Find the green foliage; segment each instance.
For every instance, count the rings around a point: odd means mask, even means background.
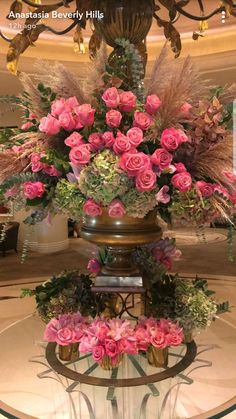
[[[61,179],[57,184],[55,191],[55,194],[53,200],[53,205],[55,209],[61,211],[65,214],[72,218],[77,219],[81,218],[82,214],[82,208],[84,203],[86,199],[84,195],[83,196],[78,188],[77,183],[71,183],[65,179]]]
[[[20,133],[20,130],[16,128],[5,128],[0,130],[0,145],[4,145],[4,147],[8,148],[12,146],[13,145],[19,145],[23,142],[16,142],[12,143],[11,138],[16,135]]]
[[[120,195],[121,197],[127,191],[131,184],[131,179],[123,172],[119,171],[118,164],[119,158],[111,150],[104,150],[95,156],[91,164],[83,169],[80,174],[79,181],[79,187],[83,194],[90,198],[92,198],[103,205],[107,205],[115,198]]]
[[[44,163],[46,163],[50,165],[54,165],[56,168],[58,170],[63,173],[67,173],[69,171],[70,167],[68,160],[68,158],[64,155],[60,153],[54,149],[48,149],[46,155],[41,158],[40,161]]]
[[[50,112],[51,107],[51,103],[56,99],[56,93],[52,91],[50,87],[45,87],[43,83],[39,83],[37,87],[37,88],[41,95],[41,106],[45,111]]]
[[[95,315],[96,311],[96,307],[94,295],[91,290],[92,282],[89,275],[84,274],[76,270],[72,271],[64,271],[58,275],[54,275],[51,279],[41,285],[37,286],[34,290],[22,288],[21,297],[30,296],[34,296],[36,300],[37,308],[39,314],[44,321],[48,322],[51,318],[56,317],[62,314],[71,313],[79,311],[84,315]]]
[[[169,275],[167,274],[162,276],[160,280],[153,283],[150,289],[150,296],[151,304],[150,309],[151,313],[157,317],[171,318],[176,321],[177,320],[186,332],[190,331],[196,328],[206,328],[214,317],[217,311],[217,306],[214,300],[212,299],[213,291],[208,290],[208,285],[206,280],[197,277],[191,281],[180,278],[178,275]]]

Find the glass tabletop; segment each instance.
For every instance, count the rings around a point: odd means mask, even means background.
[[[32,315],[11,325],[0,334],[0,346],[1,350],[0,363],[1,376],[0,381],[0,393],[1,397],[0,412],[3,416],[23,418],[31,417],[42,419],[73,419],[78,418],[87,419],[174,419],[222,417],[223,413],[233,408],[236,401],[235,393],[236,381],[236,345],[235,326],[223,318],[217,319],[208,330],[195,337],[198,353],[194,361],[187,369],[176,376],[154,384],[135,387],[116,388],[96,387],[70,380],[52,370],[45,358],[45,351],[46,343],[42,342],[42,338],[45,325],[38,317]],[[157,369],[148,365],[145,358],[141,355],[133,358],[126,357],[116,373],[118,377],[137,376],[141,374],[154,374]],[[105,371],[95,365],[90,357],[86,357],[68,366],[76,371],[106,378],[114,376],[115,372]],[[170,348],[170,366],[175,364],[184,354],[186,347],[182,346],[176,349]],[[13,416],[6,416],[10,412]]]

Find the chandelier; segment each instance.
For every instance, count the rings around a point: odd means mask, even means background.
[[[19,57],[29,46],[33,46],[42,32],[47,31],[59,36],[64,35],[74,29],[73,39],[77,51],[84,54],[83,32],[89,20],[92,30],[92,34],[89,41],[89,49],[90,57],[93,58],[103,39],[106,43],[115,48],[115,38],[127,38],[137,47],[145,63],[147,57],[145,39],[150,29],[153,19],[157,22],[158,27],[163,30],[165,37],[170,43],[175,56],[178,57],[181,51],[181,37],[174,23],[182,16],[191,20],[199,21],[199,31],[193,32],[193,39],[197,40],[204,32],[207,27],[207,20],[217,14],[221,14],[222,24],[230,15],[236,17],[236,4],[231,0],[221,0],[216,8],[209,13],[205,13],[205,5],[208,0],[195,0],[199,7],[199,14],[195,15],[186,10],[186,6],[191,4],[192,0],[74,0],[62,0],[48,3],[41,0],[13,0],[6,18],[11,21],[24,18],[24,23],[13,27],[21,29],[14,37],[10,38],[0,30],[0,37],[10,44],[7,55],[7,69],[16,75]],[[49,18],[58,18],[68,18],[68,26],[59,31],[44,23]],[[167,19],[162,19],[163,11],[168,15]]]

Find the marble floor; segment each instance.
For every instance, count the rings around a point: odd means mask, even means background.
[[[197,345],[204,350],[208,346],[207,352],[199,357],[214,364],[211,368],[199,368],[192,372],[194,382],[193,386],[186,391],[183,385],[179,391],[179,398],[182,402],[178,407],[178,415],[168,412],[167,416],[163,413],[159,417],[159,413],[153,416],[152,403],[147,413],[147,419],[151,418],[158,419],[206,418],[211,416],[204,416],[204,405],[209,410],[226,403],[226,408],[236,403],[236,372],[235,368],[236,352],[236,262],[228,262],[227,257],[227,241],[226,232],[221,229],[209,229],[203,242],[199,242],[190,230],[183,230],[171,233],[176,236],[178,247],[182,250],[183,258],[175,264],[174,270],[187,277],[193,277],[197,274],[210,280],[210,289],[215,290],[219,301],[230,300],[231,311],[224,314],[213,324],[208,332],[196,337]],[[42,255],[32,252],[23,266],[20,262],[20,256],[10,252],[3,259],[0,255],[0,341],[1,345],[0,368],[2,372],[0,378],[0,399],[5,403],[34,417],[41,419],[68,419],[74,417],[64,412],[62,416],[52,412],[50,404],[49,414],[39,409],[38,416],[31,412],[31,406],[22,402],[22,395],[41,391],[37,380],[34,384],[30,381],[35,370],[27,366],[23,372],[19,365],[23,365],[21,357],[26,351],[24,341],[31,339],[32,332],[34,342],[39,342],[42,337],[43,326],[32,314],[35,310],[35,304],[32,298],[19,299],[20,289],[26,285],[30,287],[35,287],[36,283],[46,280],[54,273],[59,272],[64,269],[82,268],[86,266],[87,261],[96,251],[95,247],[89,245],[81,239],[72,238],[69,249],[59,253],[50,255]],[[14,362],[6,355],[6,363],[2,354],[7,355],[13,341]],[[123,414],[122,419],[137,419],[132,411]],[[105,417],[103,411],[103,416],[97,415],[94,419],[108,419],[112,418],[107,411]],[[236,418],[236,410],[224,416],[231,419]],[[37,355],[38,351],[32,343],[32,355]],[[80,412],[76,417],[87,419],[86,415]],[[39,400],[45,400],[45,407],[49,401],[42,399],[46,395],[40,394]],[[236,257],[236,244],[232,250]],[[0,401],[0,418],[3,407]],[[43,389],[48,388],[43,380]],[[123,403],[128,397],[123,394]],[[54,400],[54,404],[60,405],[58,400]],[[22,394],[18,389],[22,384]],[[21,333],[26,339],[20,339]],[[23,381],[21,374],[26,377]],[[231,399],[229,406],[227,403]],[[18,416],[23,418],[27,416]]]

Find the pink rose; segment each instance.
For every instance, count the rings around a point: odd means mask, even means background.
[[[125,208],[123,204],[120,200],[116,199],[109,204],[108,209],[108,213],[110,217],[117,218],[123,217],[125,213]]]
[[[143,112],[135,112],[134,115],[134,126],[138,127],[143,130],[147,130],[153,124],[153,120],[151,116],[147,113]]]
[[[104,141],[101,134],[99,133],[91,133],[88,138],[88,142],[91,144],[93,152],[94,151],[99,150],[103,148],[104,146]]]
[[[49,322],[46,326],[46,328],[44,332],[44,340],[48,341],[49,342],[56,342],[58,329],[58,320],[54,318],[49,321]]]
[[[71,343],[75,343],[75,333],[73,329],[72,331],[69,327],[65,327],[59,330],[58,329],[56,341],[59,345],[66,346]]]
[[[132,111],[136,106],[136,96],[130,91],[125,91],[120,94],[120,104],[119,108],[123,111],[128,112]]]
[[[37,119],[37,115],[35,113],[31,112],[29,114],[29,119],[31,119],[32,120]]]
[[[141,192],[150,191],[154,189],[156,185],[156,181],[157,175],[150,169],[146,169],[143,171],[139,172],[136,178],[136,188]]]
[[[109,88],[103,93],[102,98],[108,108],[117,108],[117,107],[119,104],[120,100],[118,90],[114,87],[110,87],[112,88]]]
[[[141,129],[137,127],[133,127],[127,131],[126,136],[127,137],[129,141],[132,146],[136,147],[142,143],[143,139],[143,133]]]
[[[79,106],[76,112],[78,116],[79,120],[83,127],[84,126],[92,126],[94,122],[94,115],[96,111],[96,110],[92,108],[90,104],[84,104],[80,106]]]
[[[82,136],[78,133],[77,132],[73,132],[72,134],[65,139],[64,143],[68,146],[72,148],[76,146],[77,146],[81,145],[85,143]]]
[[[164,169],[168,168],[173,158],[173,157],[169,152],[162,148],[158,149],[152,154],[151,159],[152,163],[160,168],[160,170],[164,170]]]
[[[58,120],[51,115],[49,114],[48,113],[47,117],[43,117],[40,121],[39,130],[48,134],[49,135],[55,135],[60,131],[61,127],[61,126]]]
[[[142,152],[135,152],[131,151],[127,153],[124,153],[121,157],[119,163],[119,167],[120,165],[121,169],[128,173],[129,176],[136,176],[140,172],[147,169],[151,169],[151,164],[150,157],[144,153]]]
[[[192,185],[192,179],[190,173],[186,172],[182,172],[174,175],[171,180],[172,185],[181,192],[186,192],[190,190]]]
[[[45,165],[44,169],[43,167],[43,172],[49,175],[49,176],[53,176],[58,177],[61,175],[61,172],[57,170],[55,166],[53,165]]]
[[[102,133],[103,142],[104,140],[105,147],[109,148],[113,148],[114,142],[115,142],[115,138],[113,132],[109,131]]]
[[[83,211],[84,211],[86,215],[93,216],[98,216],[102,214],[102,207],[98,204],[92,199],[88,199],[83,206]]]
[[[68,98],[66,101],[66,105],[70,110],[74,110],[76,108],[80,105],[76,97],[75,96]]]
[[[195,185],[197,192],[204,198],[208,198],[213,195],[214,191],[214,185],[210,183],[208,183],[204,181],[197,181]]]
[[[91,157],[89,148],[87,144],[82,145],[78,146],[72,148],[69,154],[69,158],[71,162],[75,165],[83,165],[87,164],[90,160],[90,156]]]
[[[61,127],[65,129],[67,131],[72,131],[75,127],[76,124],[74,119],[71,113],[69,112],[64,112],[59,115],[59,120]]]
[[[162,132],[161,139],[160,143],[162,147],[168,151],[174,151],[183,143],[188,141],[188,137],[186,135],[182,130],[173,128],[167,128]]]
[[[186,102],[181,106],[180,111],[181,113],[185,115],[183,116],[188,116],[189,114],[190,109],[192,109],[192,105],[187,102]]]
[[[169,256],[165,256],[161,258],[160,261],[164,266],[167,270],[173,269],[172,268],[173,264],[172,260]]]
[[[98,260],[96,259],[90,259],[87,265],[87,269],[91,271],[89,272],[96,273],[100,272],[101,268],[101,266]]]
[[[164,332],[160,330],[156,330],[154,334],[152,335],[150,339],[150,343],[155,347],[162,349],[166,347],[167,347],[168,343],[166,339],[166,336]]]
[[[145,351],[147,350],[150,343],[149,335],[145,328],[139,326],[135,332],[135,338],[136,336],[138,350]]]
[[[122,134],[119,134],[116,138],[113,147],[113,149],[116,154],[121,154],[125,152],[127,152],[131,149],[131,145],[126,136]]]
[[[27,131],[25,130],[28,130],[32,125],[33,127],[33,123],[31,122],[27,122],[25,123],[21,126],[21,130]]]
[[[152,115],[153,114],[155,114],[161,105],[161,100],[154,94],[152,95],[147,96],[145,108],[146,112]]]
[[[99,345],[98,345],[94,347],[93,346],[92,352],[92,356],[94,360],[94,361],[98,363],[102,361],[102,360],[105,355],[105,350],[103,346]]]
[[[68,106],[67,107],[65,98],[61,98],[54,101],[51,106],[51,112],[52,116],[57,117],[62,113],[64,112],[68,112],[70,110]]]
[[[23,191],[24,195],[27,199],[31,199],[40,198],[42,197],[45,191],[45,185],[41,182],[38,181],[34,182],[28,181],[30,182],[27,182],[23,183]]]
[[[179,163],[175,163],[174,166],[176,170],[177,173],[178,171],[178,173],[187,171],[187,170],[184,164],[180,162]]]
[[[117,344],[114,340],[110,339],[106,339],[105,342],[105,350],[107,355],[112,358],[116,356],[118,352],[118,349]]]
[[[222,171],[222,174],[228,182],[228,183],[232,184],[236,183],[236,174],[235,174],[232,172],[226,171]]]
[[[111,110],[106,113],[106,122],[108,126],[112,128],[118,128],[121,122],[122,116],[120,112],[116,110]]]
[[[31,168],[33,172],[37,172],[41,171],[44,167],[45,165],[39,160],[41,159],[43,155],[35,152],[31,154]]]
[[[169,190],[169,187],[166,185],[164,185],[155,196],[157,202],[160,203],[166,204],[170,202],[170,195],[168,194]]]
[[[174,331],[172,331],[166,335],[166,339],[168,343],[168,346],[178,346],[182,343],[183,339],[183,333],[178,331],[172,330]]]

